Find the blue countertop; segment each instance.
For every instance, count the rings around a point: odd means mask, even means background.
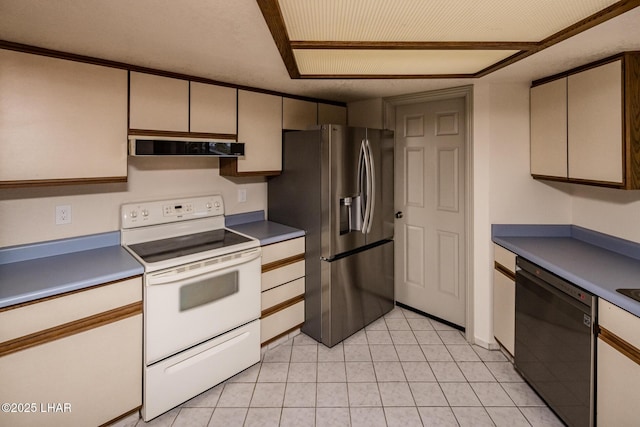
[[[263,211],[256,211],[247,213],[228,216],[225,219],[227,227],[233,230],[255,238],[259,240],[262,246],[271,244],[295,238],[304,236],[305,232],[302,230],[274,222],[265,220]]]
[[[120,245],[120,232],[112,232],[94,235],[12,247],[0,249],[0,308],[31,301],[143,274],[143,267],[124,249]]]
[[[619,288],[640,288],[640,244],[572,225],[501,225],[497,224],[492,226],[492,238],[493,242],[604,299],[640,317],[640,303],[615,291]]]

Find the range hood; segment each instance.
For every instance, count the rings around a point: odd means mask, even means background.
[[[198,156],[221,157],[237,157],[244,156],[245,150],[244,143],[232,141],[197,138],[166,137],[156,136],[130,135],[129,140],[128,151],[130,156]]]

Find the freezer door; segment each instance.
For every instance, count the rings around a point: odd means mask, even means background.
[[[393,131],[367,129],[367,142],[371,160],[372,188],[371,212],[368,219],[366,239],[367,244],[386,239],[392,239],[394,234],[394,136]]]
[[[394,305],[394,286],[393,241],[388,241],[367,249],[336,260],[332,262],[322,262],[322,331],[321,342],[330,347],[340,342],[391,310]]]
[[[366,136],[366,128],[353,128],[336,125],[323,125],[322,173],[323,187],[329,191],[323,192],[322,256],[326,259],[332,259],[337,255],[356,249],[365,245],[365,236],[362,230],[361,199],[361,175],[358,170],[364,167],[361,154]]]

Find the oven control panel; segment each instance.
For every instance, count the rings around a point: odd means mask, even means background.
[[[133,228],[151,225],[162,224],[200,218],[222,216],[224,215],[224,207],[222,196],[217,195],[190,198],[154,201],[125,204],[121,206],[121,214],[122,228]]]

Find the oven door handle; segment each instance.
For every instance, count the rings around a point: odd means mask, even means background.
[[[206,260],[201,262],[207,264],[205,270],[205,265],[197,269],[178,272],[179,268],[161,272],[147,274],[147,278],[146,282],[147,286],[151,286],[169,284],[174,284],[178,282],[183,282],[182,284],[190,283],[196,280],[201,280],[218,275],[221,270],[239,265],[248,263],[261,257],[261,248],[256,248],[248,251],[226,255],[214,258],[213,260]],[[212,263],[214,259],[216,262]]]

